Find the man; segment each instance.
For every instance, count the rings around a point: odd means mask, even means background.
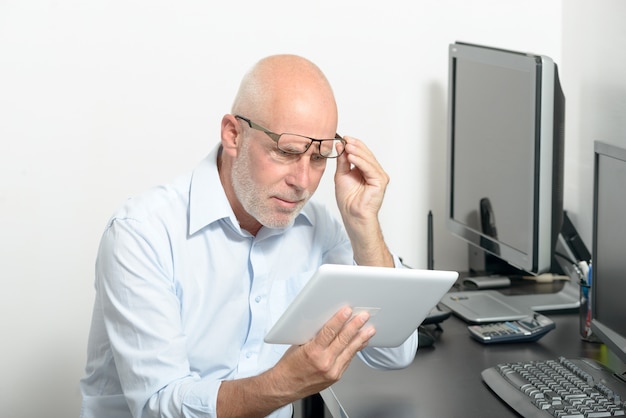
[[[262,338],[321,263],[401,266],[386,247],[377,217],[389,179],[368,148],[356,138],[337,136],[337,109],[331,87],[323,74],[312,62],[292,54],[264,58],[244,77],[230,113],[222,117],[220,145],[189,175],[127,202],[111,219],[103,235],[96,264],[96,298],[89,342],[86,375],[81,382],[83,398],[81,417],[291,417],[292,402],[318,392],[337,381],[357,353],[370,367],[401,368],[412,362],[417,346],[416,332],[399,348],[385,349],[366,347],[375,330],[367,324],[367,313],[354,316],[348,307],[333,315],[314,339],[301,346],[265,345]],[[335,189],[343,226],[321,205],[310,200],[330,159],[336,160]]]

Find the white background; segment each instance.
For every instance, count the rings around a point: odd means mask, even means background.
[[[601,0],[590,3],[583,0],[506,2],[499,0],[386,1],[320,0],[312,2],[239,0],[226,2],[145,0],[123,1],[0,0],[0,321],[3,342],[0,351],[0,407],[2,417],[78,417],[80,401],[78,381],[82,374],[92,305],[94,260],[101,232],[110,214],[128,197],[192,169],[218,141],[220,119],[229,109],[241,76],[258,58],[275,53],[296,53],[314,60],[325,72],[334,87],[340,111],[339,133],[360,137],[370,145],[392,178],[380,217],[388,244],[413,267],[426,267],[426,215],[432,209],[435,222],[435,268],[466,270],[466,245],[446,231],[444,223],[448,44],[458,40],[548,55],[558,62],[567,99],[566,188],[565,204],[590,247],[592,140],[599,138],[625,146],[626,82],[626,35],[621,18],[626,15],[625,1]],[[334,206],[331,164],[317,195]]]

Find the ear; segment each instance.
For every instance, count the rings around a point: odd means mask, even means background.
[[[221,124],[221,142],[223,149],[223,151],[233,157],[236,156],[243,132],[240,125],[234,115],[228,114],[223,116]]]

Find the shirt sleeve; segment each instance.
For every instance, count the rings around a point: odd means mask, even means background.
[[[112,221],[102,238],[96,265],[96,287],[99,295],[105,329],[108,336],[115,366],[124,395],[134,417],[215,417],[217,393],[221,382],[203,380],[198,374],[191,371],[186,349],[186,340],[181,324],[181,309],[176,287],[170,273],[171,258],[163,248],[156,247],[150,243],[167,241],[163,229],[153,224],[149,226],[132,219],[117,219]]]
[[[418,333],[416,329],[404,343],[397,347],[389,348],[384,348],[368,347],[358,353],[358,356],[370,367],[377,369],[385,369],[389,370],[405,368],[411,364],[416,354],[418,347]]]
[[[370,367],[378,369],[399,369],[404,368],[410,365],[414,359],[418,348],[418,331],[416,330],[404,343],[397,347],[387,348],[382,348],[368,347],[358,353],[359,357]],[[395,268],[407,268],[401,261],[399,257],[394,255],[394,260]]]

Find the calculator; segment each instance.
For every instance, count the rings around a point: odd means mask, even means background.
[[[513,321],[507,321],[476,325],[470,325],[468,328],[471,337],[485,344],[511,342],[536,341],[555,328],[554,322],[547,317],[538,313],[534,313],[525,318]]]

